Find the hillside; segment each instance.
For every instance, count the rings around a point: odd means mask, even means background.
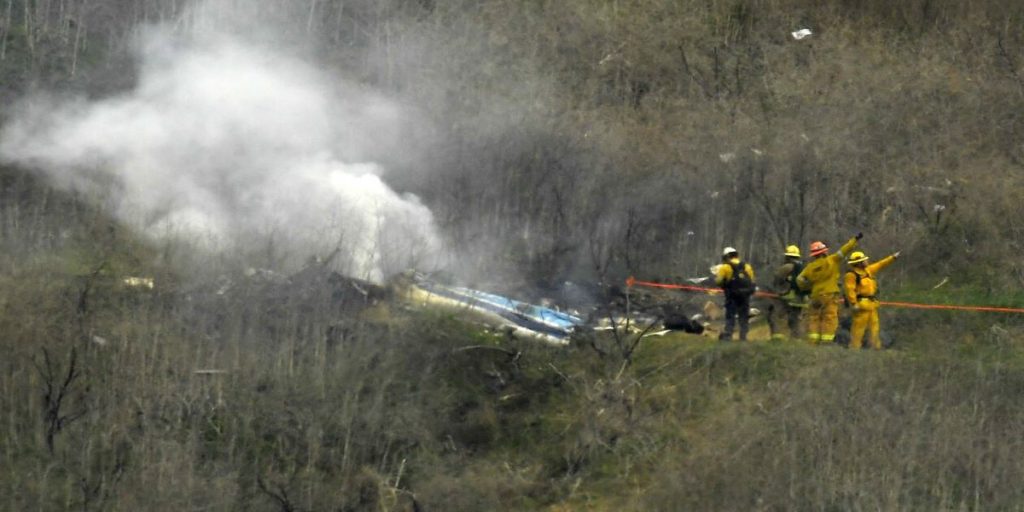
[[[953,324],[948,312],[888,316],[901,343],[884,353],[813,347],[798,342],[726,344],[683,333],[643,339],[627,365],[610,333],[559,348],[488,332],[447,310],[411,309],[387,297],[371,301],[322,280],[296,286],[236,276],[231,285],[197,286],[163,277],[152,290],[124,287],[118,274],[153,270],[120,255],[98,269],[79,247],[70,247],[5,275],[0,291],[3,361],[0,399],[4,413],[3,504],[4,509],[159,510],[686,510],[862,508],[903,509],[1014,509],[1024,500],[1013,476],[1021,472],[1022,325],[984,316]]]
[[[295,511],[582,510],[1024,510],[1024,315],[883,307],[880,321],[895,344],[882,353],[767,340],[759,323],[752,343],[725,343],[678,332],[659,337],[585,329],[559,347],[487,327],[470,312],[407,301],[395,277],[415,268],[438,280],[588,313],[593,320],[640,309],[638,289],[625,296],[626,278],[678,283],[706,276],[726,245],[736,247],[766,283],[785,246],[821,240],[834,246],[863,231],[862,248],[875,258],[901,249],[903,257],[881,277],[884,301],[1024,307],[1024,144],[1024,4],[1015,1],[609,0],[10,0],[0,3],[0,497],[1,510],[240,510]],[[673,291],[643,296],[650,311],[667,304],[699,308],[709,297]]]

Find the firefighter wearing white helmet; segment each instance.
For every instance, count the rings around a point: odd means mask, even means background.
[[[781,341],[787,338],[798,339],[801,335],[800,331],[802,311],[806,306],[807,293],[798,287],[796,280],[804,266],[799,247],[795,245],[788,245],[785,250],[783,263],[776,270],[773,277],[772,288],[778,297],[770,300],[767,307],[768,311],[767,316],[772,340]]]
[[[754,270],[749,264],[744,262],[739,258],[738,251],[732,247],[726,247],[722,253],[722,264],[718,266],[715,283],[723,289],[725,297],[725,326],[718,339],[725,341],[731,340],[735,325],[739,323],[739,337],[740,341],[746,341],[749,328],[750,298],[756,289]]]
[[[844,276],[844,291],[846,302],[853,309],[849,349],[860,349],[866,331],[870,333],[869,344],[876,350],[881,350],[880,327],[878,313],[879,303],[878,299],[879,289],[876,277],[877,273],[894,262],[900,255],[899,251],[873,264],[868,264],[869,258],[864,252],[856,251],[850,255],[848,262],[850,269]]]

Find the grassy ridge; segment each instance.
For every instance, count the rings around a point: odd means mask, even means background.
[[[310,310],[300,298],[272,306],[241,306],[236,300],[263,305],[260,287],[190,310],[183,302],[203,300],[200,294],[188,296],[96,286],[85,325],[108,343],[80,339],[74,327],[82,282],[77,271],[7,274],[1,292],[4,361],[0,365],[0,408],[3,412],[2,507],[10,509],[161,510],[199,509],[316,510],[410,510],[415,504],[425,510],[919,509],[1014,509],[1024,505],[1016,477],[1024,472],[1020,432],[1024,367],[1020,325],[971,332],[913,323],[901,331],[901,349],[880,354],[791,344],[721,344],[683,334],[643,340],[631,364],[581,345],[563,349],[504,339],[445,312],[413,311],[382,305],[345,317]],[[62,383],[73,353],[77,372],[57,416],[67,419],[47,444],[47,382]],[[48,269],[75,269],[75,265],[46,265]]]
[[[116,226],[88,235],[38,239],[46,248],[4,262],[0,282],[0,426],[0,508],[62,510],[326,510],[420,510],[937,509],[1016,509],[1024,505],[1016,476],[1024,472],[1020,430],[1024,382],[1024,331],[1014,316],[885,310],[882,319],[899,341],[898,349],[880,354],[792,344],[725,344],[682,334],[642,340],[629,365],[611,351],[602,356],[585,342],[561,349],[505,338],[447,311],[415,310],[389,301],[352,308],[332,299],[336,290],[317,280],[296,291],[227,272],[231,284],[188,280]],[[155,290],[125,287],[124,275],[158,275]],[[73,361],[75,374],[57,408],[50,388],[59,393]],[[608,337],[595,339],[598,348],[615,345]]]
[[[900,341],[896,350],[880,354],[791,344],[722,345],[684,334],[642,341],[631,364],[583,345],[557,349],[494,336],[447,312],[409,310],[396,303],[356,304],[323,282],[295,290],[252,279],[222,261],[181,261],[188,248],[146,246],[88,204],[39,184],[27,173],[1,169],[0,224],[0,510],[558,510],[1023,509],[1024,330],[1016,316],[885,310],[882,319]],[[319,1],[321,12],[300,12],[309,37],[346,75],[418,106],[438,124],[442,141],[402,179],[403,161],[388,162],[402,188],[422,194],[452,239],[488,242],[466,252],[513,275],[545,281],[702,273],[726,239],[760,262],[774,261],[783,244],[864,230],[869,253],[902,248],[913,262],[884,277],[886,299],[945,303],[1020,305],[1021,173],[1020,58],[1024,53],[1020,3],[994,1],[738,2],[585,1],[389,2]],[[54,2],[17,2],[0,71],[0,91],[12,98],[33,84],[70,85],[105,95],[127,87],[133,73],[118,65],[116,41],[154,11],[122,12],[119,3],[98,1],[83,54],[64,35],[74,11],[48,12]],[[123,276],[157,276],[155,290],[126,287]],[[803,43],[789,40],[787,31],[807,24],[817,33]],[[935,291],[933,282],[948,274],[956,279]],[[76,57],[82,74],[69,74]]]

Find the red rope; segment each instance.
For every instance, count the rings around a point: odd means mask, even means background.
[[[896,307],[919,309],[970,311],[992,312],[1024,314],[1024,308],[985,306],[947,305],[913,303],[907,302],[879,301],[881,305]],[[712,294],[722,294],[722,289],[691,285],[658,283],[638,280],[630,276],[626,281],[627,287],[639,286],[644,287],[691,291]],[[778,297],[778,294],[758,290],[754,295],[764,297]]]

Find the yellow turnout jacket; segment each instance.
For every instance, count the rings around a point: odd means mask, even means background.
[[[850,305],[858,304],[860,300],[871,300],[875,299],[878,292],[878,286],[875,277],[877,273],[895,261],[895,257],[891,255],[883,259],[864,268],[852,268],[844,277],[844,290],[847,301]],[[858,285],[858,276],[860,277]]]
[[[840,293],[839,286],[840,268],[845,256],[857,246],[856,238],[852,238],[835,253],[824,257],[817,258],[808,263],[797,278],[797,285],[803,290],[809,290],[812,298]]]
[[[715,282],[718,286],[723,287],[732,280],[733,274],[733,270],[732,265],[737,265],[742,261],[738,258],[731,258],[729,261],[718,266]],[[744,263],[744,268],[751,281],[755,281],[755,277],[753,267],[748,263]]]

